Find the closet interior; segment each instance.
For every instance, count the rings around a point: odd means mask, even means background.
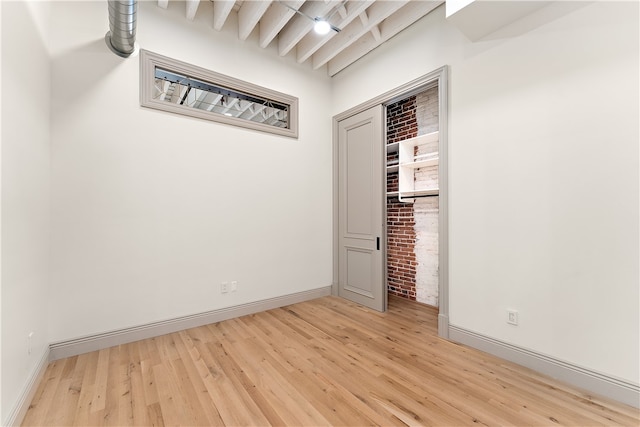
[[[438,222],[439,200],[438,175],[439,169],[439,109],[438,86],[435,85],[398,101],[394,101],[386,106],[386,177],[387,269],[387,293],[438,307],[439,262],[438,251]]]

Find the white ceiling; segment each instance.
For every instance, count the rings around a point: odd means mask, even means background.
[[[280,57],[293,52],[299,63],[309,62],[315,70],[326,65],[329,76],[334,75],[427,14],[444,1],[408,0],[251,0],[210,0],[213,4],[212,27],[219,32],[226,25],[237,25],[237,35],[240,40],[246,40],[254,30],[259,31],[259,44],[263,49],[275,42]],[[327,18],[332,25],[340,29],[340,32],[330,31],[328,35],[320,36],[313,31],[314,21],[301,14],[314,18]],[[189,21],[194,19],[201,0],[185,0],[185,16]],[[158,7],[167,9],[169,0],[157,0]],[[237,14],[237,19],[228,19],[232,14]],[[297,13],[291,9],[299,10],[302,14]]]

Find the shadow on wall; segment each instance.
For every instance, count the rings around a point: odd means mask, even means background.
[[[54,85],[51,93],[61,95],[52,97],[52,108],[55,109],[61,101],[67,105],[80,97],[84,97],[95,88],[99,86],[101,81],[118,68],[125,65],[127,61],[133,62],[137,68],[139,60],[137,55],[126,58],[119,57],[110,50],[106,43],[104,37],[91,42],[77,46],[52,57],[52,81]]]
[[[469,42],[463,45],[465,59],[470,59],[504,43],[526,34],[565,16],[592,3],[579,1],[573,2],[567,1],[549,3],[541,2],[544,6],[500,28],[474,40],[470,40],[461,30],[462,37]],[[509,6],[509,2],[486,2],[478,5],[481,7],[487,5],[490,7],[498,7]]]
[[[574,2],[569,1],[567,2],[546,2],[547,4],[541,8],[515,21],[514,25],[509,24],[485,36],[481,37],[478,41],[487,41],[507,39],[511,39],[528,33],[540,27],[563,17],[593,2],[583,1]]]

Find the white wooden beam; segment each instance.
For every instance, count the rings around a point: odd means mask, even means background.
[[[303,16],[298,15],[290,21],[290,23],[279,35],[278,45],[279,55],[284,57],[313,27],[314,21]],[[338,0],[327,2],[308,2],[304,4],[300,10],[311,18],[320,17],[324,17],[331,9],[339,4]]]
[[[250,101],[239,100],[235,103],[230,103],[229,108],[224,109],[222,114],[229,115],[229,114],[235,117],[240,117],[253,103]]]
[[[233,98],[231,101],[227,102],[227,104],[223,110],[222,109],[222,114],[224,114],[228,112],[239,100],[238,98]]]
[[[180,84],[176,84],[174,88],[174,89],[170,102],[177,104],[179,104],[188,89],[188,86],[185,86]]]
[[[380,39],[377,41],[373,34],[369,33],[343,51],[332,59],[328,64],[328,75],[333,76],[378,46],[391,38],[424,16],[443,3],[442,1],[411,1],[397,12],[388,18],[379,25]]]
[[[255,104],[254,102],[252,109],[246,110],[244,112],[249,111],[250,114],[243,114],[243,118],[249,120],[253,119],[256,116],[266,107],[263,105]]]
[[[274,125],[279,121],[277,114],[277,111],[274,109],[272,113],[267,117],[263,123],[265,123],[273,126]]]
[[[238,18],[239,36],[240,40],[246,40],[269,7],[271,3],[271,0],[262,0],[258,1],[244,1],[238,13]]]
[[[266,48],[296,13],[278,2],[274,2],[264,15],[260,21],[260,39],[259,44],[262,48]],[[286,4],[295,9],[297,9],[303,4],[305,0],[297,0],[295,1],[288,1]]]
[[[218,103],[222,99],[222,95],[218,94],[212,99],[208,99],[207,101],[209,104],[207,107],[207,111],[211,111]]]
[[[246,111],[253,105],[254,105],[254,102],[242,100],[239,103],[239,108],[240,114],[244,113]]]
[[[210,92],[201,90],[198,90],[199,95],[195,102],[193,106],[193,108],[201,109],[202,105],[203,104],[207,105],[209,104],[208,100],[212,98],[214,94]]]
[[[366,11],[363,11],[363,12],[359,14],[359,16],[362,26],[365,27],[368,25],[369,21],[368,15],[367,15]]]
[[[379,42],[381,39],[381,34],[378,26],[374,26],[371,30],[371,33],[376,41]]]
[[[317,51],[313,56],[312,60],[314,69],[318,69],[359,39],[371,31],[372,27],[378,24],[408,3],[408,0],[396,0],[394,1],[377,1],[367,9],[368,22],[365,26],[360,22],[354,21],[345,28]],[[415,3],[422,3],[422,1],[415,1]]]
[[[273,113],[273,108],[272,110],[271,108],[272,112],[270,112],[268,107],[266,107],[262,109],[259,115],[256,115],[259,122],[261,123],[265,123]]]
[[[168,0],[158,0],[157,2],[157,6],[161,8],[166,9],[168,8]]]
[[[314,32],[310,32],[296,45],[297,62],[301,63],[305,61],[326,43],[338,33],[331,31],[327,35],[323,36],[319,35]],[[348,10],[345,17],[334,24],[337,28],[344,28],[374,3],[372,0],[367,0],[365,1],[350,1],[346,3]],[[341,6],[341,9],[345,9],[345,6]]]
[[[338,9],[338,12],[342,19],[346,19],[348,15],[347,9],[346,9],[344,5],[340,5]]]
[[[235,0],[214,0],[213,3],[213,28],[218,31],[221,30],[235,4]]]
[[[199,98],[205,94],[205,92],[194,88],[191,88],[183,105],[186,105],[190,107],[194,107]]]
[[[154,95],[154,99],[162,100],[160,101],[165,100],[166,95],[168,90],[170,86],[170,82],[169,81],[156,79],[155,84],[154,86],[158,94]]]
[[[185,4],[186,10],[186,17],[189,21],[193,21],[195,17],[200,1],[201,0],[186,0]]]

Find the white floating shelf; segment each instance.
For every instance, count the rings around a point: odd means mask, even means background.
[[[433,132],[428,134],[422,135],[398,142],[398,155],[399,159],[398,174],[398,183],[399,187],[398,200],[407,203],[413,203],[416,197],[425,196],[436,196],[440,194],[438,188],[419,188],[423,185],[438,185],[432,182],[428,184],[416,181],[416,169],[435,166],[438,167],[439,163],[439,152],[430,151],[438,148],[439,136],[439,132]],[[429,151],[424,153],[421,151]]]
[[[403,197],[421,196],[425,196],[438,195],[439,193],[439,189],[437,188],[433,188],[431,189],[425,189],[409,191],[404,191],[400,192],[400,196]]]
[[[429,160],[436,159],[440,158],[438,152],[429,152],[431,153],[426,153],[417,155],[414,157],[414,161]]]
[[[416,146],[433,142],[437,142],[439,138],[439,131],[426,134],[400,141],[401,144],[409,146]]]
[[[439,157],[425,159],[421,160],[417,160],[412,162],[402,163],[401,166],[415,169],[424,167],[433,166],[437,166],[439,162]]]

